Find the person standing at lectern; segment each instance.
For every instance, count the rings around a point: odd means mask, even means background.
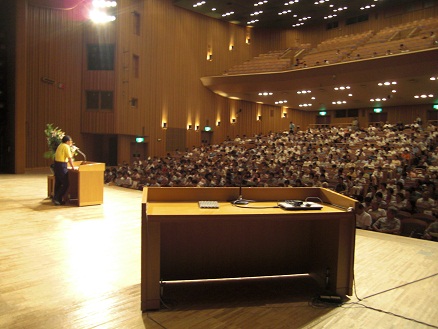
[[[73,144],[72,138],[66,134],[62,139],[62,143],[57,147],[55,154],[54,173],[55,177],[55,184],[53,202],[55,205],[59,205],[64,204],[63,198],[68,189],[69,185],[67,164],[69,163],[74,171],[74,166],[72,156],[71,147]]]

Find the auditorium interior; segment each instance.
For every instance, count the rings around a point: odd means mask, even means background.
[[[121,0],[107,1],[77,0],[0,0],[0,273],[0,328],[372,328],[438,328],[437,304],[438,242],[359,229],[355,231],[353,290],[340,304],[320,302],[321,289],[309,275],[280,276],[273,278],[241,278],[203,282],[166,282],[161,285],[163,296],[158,310],[142,310],[142,190],[105,183],[103,204],[82,207],[72,204],[56,207],[51,203],[50,167],[52,160],[44,156],[48,146],[45,131],[48,123],[70,135],[88,160],[113,168],[165,158],[176,160],[217,147],[223,149],[247,140],[250,149],[258,150],[253,140],[265,141],[274,136],[290,136],[290,124],[305,137],[319,131],[351,131],[353,124],[367,136],[369,129],[404,125],[404,134],[421,129],[411,146],[436,140],[438,121],[438,0],[323,0],[319,1],[175,0]],[[93,7],[100,6],[102,11],[92,18]],[[390,177],[395,179],[396,167]]]

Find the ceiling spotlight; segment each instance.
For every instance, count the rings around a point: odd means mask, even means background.
[[[200,2],[199,2],[193,5],[193,7],[196,7],[201,6],[206,3],[204,2],[206,1],[202,1]]]
[[[423,94],[421,95],[415,95],[414,98],[424,98],[422,99],[428,98],[432,98],[435,96],[432,94],[427,94],[429,95]]]
[[[378,86],[386,86],[393,85],[397,85],[397,82],[395,81],[389,82],[391,81],[385,81],[387,82],[382,82],[378,83]]]
[[[342,86],[338,87],[334,87],[334,90],[338,91],[339,90],[348,90],[352,87],[348,86]]]
[[[235,13],[232,11],[230,12],[228,12],[224,14],[222,14],[222,18],[223,17],[229,16]]]
[[[340,11],[342,11],[348,9],[348,7],[341,7],[337,9],[332,10],[335,12]]]
[[[293,12],[290,10],[284,10],[286,11],[279,12],[278,15],[282,15],[287,14]]]

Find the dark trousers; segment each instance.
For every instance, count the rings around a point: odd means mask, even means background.
[[[60,202],[62,202],[63,197],[67,191],[69,186],[68,171],[66,162],[59,162],[55,161],[54,168],[55,181],[54,196],[54,200],[56,200]]]

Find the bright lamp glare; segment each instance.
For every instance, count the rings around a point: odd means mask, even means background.
[[[115,7],[117,6],[117,2],[115,1],[96,0],[95,0],[92,3],[94,8],[104,8]]]
[[[90,13],[90,18],[93,22],[98,23],[104,23],[113,21],[116,19],[115,16],[111,16],[101,11],[97,10],[91,10]]]

